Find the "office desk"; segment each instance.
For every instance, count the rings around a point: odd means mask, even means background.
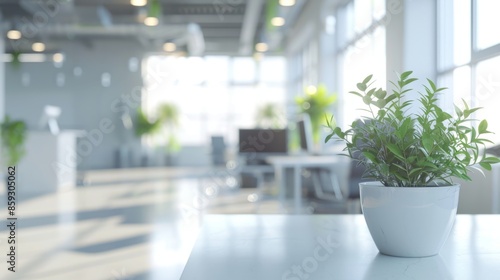
[[[182,274],[181,280],[257,280],[305,279],[352,280],[403,279],[444,280],[499,279],[500,271],[500,243],[498,239],[500,231],[500,215],[458,215],[453,230],[439,255],[425,258],[400,258],[381,255],[372,240],[362,215],[216,215],[206,216],[196,243]]]
[[[294,182],[293,186],[294,190],[294,214],[300,214],[302,211],[302,193],[301,189],[302,185],[301,174],[303,168],[320,168],[329,169],[334,174],[335,165],[341,162],[338,156],[303,156],[299,155],[295,156],[271,156],[266,159],[266,161],[274,166],[276,179],[279,185],[279,191],[280,201],[283,203],[285,199],[285,192],[286,184],[284,180],[285,168],[293,168],[293,174]],[[339,186],[338,181],[333,183],[333,186],[335,195],[338,200],[342,200],[342,193]]]

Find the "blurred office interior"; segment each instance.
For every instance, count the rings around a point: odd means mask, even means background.
[[[373,74],[375,86],[387,88],[387,80],[406,70],[413,70],[415,78],[436,80],[438,85],[449,89],[440,98],[442,109],[450,111],[464,99],[475,107],[483,107],[476,117],[494,120],[499,118],[500,64],[499,2],[491,0],[247,0],[1,0],[0,5],[0,22],[4,36],[0,37],[1,58],[0,71],[0,112],[3,122],[20,120],[26,127],[24,141],[20,145],[25,151],[17,165],[19,229],[21,264],[17,276],[0,273],[6,279],[178,279],[206,214],[360,214],[358,185],[363,171],[346,157],[341,156],[344,148],[340,142],[323,141],[330,131],[313,114],[333,116],[337,125],[345,129],[364,114],[357,109],[363,101],[349,93],[366,76]],[[459,213],[474,214],[500,213],[499,171],[495,165],[492,173],[472,173],[473,182],[462,182]],[[500,141],[500,122],[491,121],[489,127],[497,145]],[[2,209],[6,207],[5,186],[0,189]],[[6,227],[0,233],[6,236]]]

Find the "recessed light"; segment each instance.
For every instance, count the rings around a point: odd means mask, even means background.
[[[130,1],[131,5],[136,6],[145,6],[147,4],[147,0],[132,0]]]
[[[53,56],[53,61],[57,63],[62,63],[64,59],[64,55],[61,53],[55,53]]]
[[[167,52],[174,52],[176,49],[176,44],[171,42],[168,42],[163,45],[163,50]]]
[[[279,4],[282,6],[286,6],[286,7],[295,5],[295,2],[297,1],[293,0],[279,0]]]
[[[268,49],[268,45],[266,43],[260,42],[262,43],[257,43],[255,47],[256,51],[261,52],[266,52]]]
[[[21,38],[22,36],[21,32],[17,30],[9,30],[7,33],[7,37],[12,40],[16,40]]]
[[[279,27],[284,25],[285,23],[285,19],[282,17],[274,17],[271,19],[271,23],[274,27],[275,26]]]
[[[159,22],[158,18],[154,17],[147,17],[146,19],[145,17],[144,23],[145,25],[150,26],[157,26]]]
[[[46,48],[44,43],[38,42],[36,42],[32,44],[32,50],[36,52],[43,52],[45,49]]]

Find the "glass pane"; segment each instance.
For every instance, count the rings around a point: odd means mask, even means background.
[[[478,111],[477,116],[478,119],[488,119],[488,130],[493,132],[496,134],[491,135],[491,139],[494,139],[494,142],[500,142],[500,122],[496,121],[500,118],[500,111],[498,108],[498,104],[500,104],[500,56],[478,63],[476,70],[475,94],[474,99],[475,103],[475,107],[483,107],[483,109]]]
[[[385,4],[386,6],[386,0],[373,0],[373,10],[372,15],[375,20],[380,20],[386,13]]]
[[[256,79],[256,65],[255,60],[251,57],[236,57],[238,58],[233,58],[232,63],[232,67],[231,71],[232,77],[232,82],[237,83],[235,84],[242,83],[254,83]]]
[[[471,1],[464,1],[442,0],[439,3],[438,34],[439,54],[439,69],[446,70],[457,65],[462,65],[470,62],[471,54]]]
[[[356,90],[356,84],[364,79],[368,75],[373,74],[374,85],[372,86],[386,88],[385,37],[385,29],[380,27],[371,35],[366,36],[359,40],[363,43],[352,47],[350,47],[346,52],[343,60],[342,83],[341,93],[344,95],[338,99],[343,103],[338,107],[344,110],[342,114],[343,118],[341,125],[345,127],[350,124],[356,119],[364,115],[366,113],[357,109],[364,108],[364,102],[358,97],[347,92]]]
[[[462,99],[466,101],[470,106],[474,106],[471,102],[472,98],[471,87],[471,70],[469,66],[464,66],[455,69],[454,71],[438,77],[437,85],[439,88],[443,87],[447,88],[443,93],[439,95],[440,107],[447,112],[451,114],[455,114],[454,104],[460,108],[464,107]]]
[[[210,69],[210,71],[206,71],[206,82],[210,84],[227,84],[229,80],[229,65],[230,59],[226,56],[206,56],[205,59],[207,69]]]
[[[499,14],[500,8],[500,1],[496,0],[476,0],[476,9],[477,7],[476,20],[477,24],[476,31],[477,35],[476,40],[477,40],[476,45],[477,49],[484,49],[494,45],[500,43],[500,34],[499,30],[500,22],[500,18]]]
[[[470,61],[471,47],[471,6],[470,1],[454,1],[453,3],[454,7],[453,8],[454,13],[453,22],[454,30],[453,32],[454,38],[453,42],[454,56],[453,55],[455,65],[459,65],[467,63]]]
[[[369,27],[372,21],[372,10],[371,1],[361,0],[355,0],[354,3],[354,13],[355,31],[356,33],[360,33],[366,29],[368,27]]]
[[[447,88],[446,93],[438,96],[439,100],[439,104],[440,108],[449,113],[455,113],[453,103],[454,98],[453,91],[453,73],[449,73],[442,75],[438,76],[436,86],[440,87],[439,88],[443,87]]]
[[[345,11],[345,37],[346,43],[347,43],[354,38],[355,33],[354,26],[355,26],[354,19],[355,18],[354,13],[354,6],[353,2],[351,2],[346,6]]]
[[[146,92],[142,95],[143,101],[142,107],[147,115],[153,118],[157,115],[158,106],[163,103],[176,104],[180,114],[180,124],[176,131],[176,136],[182,146],[201,145],[208,145],[211,135],[222,135],[229,145],[236,145],[239,127],[255,127],[255,116],[258,108],[264,104],[273,103],[285,106],[285,83],[260,86],[244,86],[231,84],[227,82],[228,75],[236,76],[240,75],[240,80],[255,81],[255,65],[252,58],[238,58],[236,63],[231,63],[230,57],[210,57],[205,60],[198,58],[180,58],[160,56],[152,56],[146,60],[145,74]],[[147,140],[150,145],[159,147],[165,145],[168,140],[168,135],[164,133]],[[275,60],[271,59],[274,71],[279,67],[283,68],[284,61]],[[189,81],[201,80],[207,80],[207,83],[194,83]],[[196,77],[188,77],[189,68]],[[229,66],[233,66],[233,71],[230,75]],[[244,66],[250,66],[250,72]],[[251,79],[245,75],[254,75]],[[196,67],[200,69],[193,70]]]
[[[285,79],[285,59],[282,57],[265,57],[261,60],[260,65],[259,78],[259,82],[264,83],[284,83]]]
[[[453,72],[453,86],[452,90],[453,94],[453,103],[460,107],[464,104],[463,103],[462,99],[466,101],[471,106],[472,95],[471,97],[471,70],[469,66],[465,66],[455,69]]]
[[[454,13],[453,4],[452,0],[440,0],[438,3],[438,16],[437,20],[438,26],[438,34],[437,38],[438,50],[438,70],[446,70],[453,66],[454,56],[454,42],[453,38],[454,32]]]
[[[338,44],[342,48],[348,41],[347,29],[349,25],[347,14],[348,10],[347,7],[343,7],[339,9],[338,9],[336,13],[336,28]]]

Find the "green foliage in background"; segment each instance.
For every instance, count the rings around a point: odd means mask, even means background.
[[[306,90],[306,95],[302,97],[297,98],[296,102],[299,106],[299,110],[301,113],[305,113],[309,115],[313,132],[313,141],[317,143],[320,141],[321,133],[321,129],[324,124],[326,124],[325,119],[325,114],[329,115],[328,114],[328,110],[331,105],[337,100],[337,94],[328,94],[326,87],[323,85],[321,85],[316,88],[313,87]]]
[[[4,121],[0,127],[1,139],[3,158],[3,162],[9,166],[15,166],[21,159],[25,153],[24,142],[25,144],[27,130],[26,125],[23,121],[17,120],[11,120],[7,115]]]
[[[258,127],[275,129],[279,129],[284,127],[285,121],[284,123],[285,118],[284,113],[280,106],[272,103],[268,103],[258,108],[256,117],[257,125]]]
[[[154,121],[150,121],[142,110],[143,109],[138,109],[135,122],[134,123],[135,131],[135,135],[139,137],[146,135],[152,135],[159,131],[160,126],[162,122],[158,119]]]
[[[176,130],[179,124],[179,111],[177,106],[173,104],[168,103],[164,103],[159,106],[158,110],[159,118],[163,126],[164,131],[167,135],[167,143],[166,148],[168,153],[179,151],[181,147],[179,142],[176,136]]]
[[[352,157],[357,154],[363,154],[359,162],[366,167],[365,177],[377,180],[386,186],[409,187],[441,185],[451,185],[453,177],[471,181],[468,175],[469,167],[477,163],[487,170],[491,170],[491,164],[500,162],[497,157],[487,157],[483,149],[486,143],[493,143],[485,137],[492,132],[488,131],[488,124],[486,120],[481,120],[476,128],[472,125],[476,120],[471,117],[479,108],[469,108],[468,104],[463,100],[464,109],[455,106],[455,117],[444,111],[438,106],[438,95],[446,89],[437,87],[429,78],[425,86],[425,93],[421,93],[418,100],[420,107],[418,113],[409,115],[407,111],[414,101],[412,100],[404,101],[407,94],[413,90],[409,86],[417,78],[411,78],[412,71],[408,71],[400,75],[397,82],[390,82],[395,88],[390,95],[384,89],[371,87],[371,75],[367,77],[361,82],[357,84],[358,91],[349,92],[362,99],[366,106],[365,110],[370,116],[361,122],[355,121],[348,130],[344,131],[329,122],[331,134],[326,137],[325,142],[330,140],[335,134],[345,142],[348,155]]]

